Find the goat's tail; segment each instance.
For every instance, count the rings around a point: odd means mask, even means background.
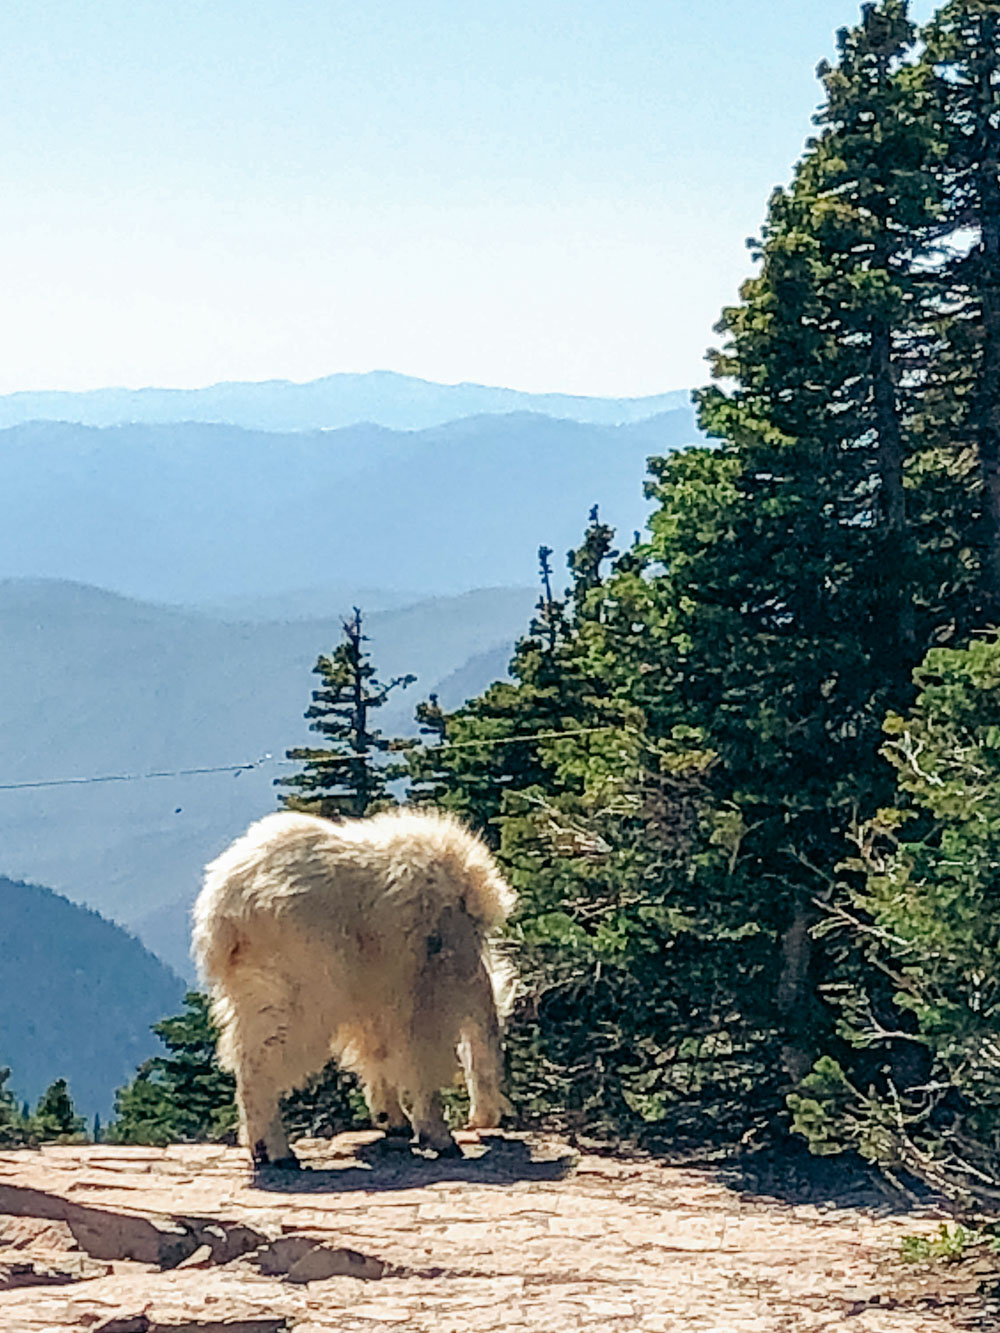
[[[196,902],[193,914],[192,950],[200,975],[211,984],[221,983],[228,974],[232,965],[239,953],[241,945],[241,933],[237,921],[217,911],[213,911],[203,897]]]

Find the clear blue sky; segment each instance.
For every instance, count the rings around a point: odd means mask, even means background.
[[[806,138],[819,93],[814,66],[833,52],[835,29],[858,16],[852,0],[152,0],[5,0],[0,9],[0,195],[1,391],[24,388],[207,383],[226,378],[309,378],[334,371],[386,368],[446,381],[468,379],[536,390],[636,395],[702,382],[712,325],[750,267],[743,240],[759,227],[769,190],[786,177]]]

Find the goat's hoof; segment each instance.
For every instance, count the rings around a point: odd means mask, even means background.
[[[253,1154],[253,1167],[255,1172],[266,1170],[297,1171],[301,1169],[301,1164],[295,1155],[290,1153],[280,1159],[271,1160],[262,1141],[254,1145]]]
[[[426,1135],[418,1134],[415,1147],[422,1152],[433,1152],[438,1159],[461,1159],[463,1154],[458,1144],[451,1137],[445,1142],[434,1142]]]
[[[403,1140],[408,1142],[412,1136],[412,1131],[409,1125],[386,1125],[381,1126],[386,1139],[396,1141]]]
[[[397,1153],[407,1152],[411,1149],[412,1130],[408,1127],[390,1127],[385,1129],[383,1138],[380,1142],[382,1150],[386,1152]]]

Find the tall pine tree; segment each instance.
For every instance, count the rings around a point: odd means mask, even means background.
[[[305,714],[311,729],[326,738],[326,747],[300,747],[287,751],[287,759],[302,762],[302,772],[277,780],[277,784],[293,789],[293,794],[281,797],[285,808],[330,817],[360,817],[395,803],[389,791],[390,783],[407,772],[403,764],[386,762],[385,755],[399,748],[399,743],[385,737],[375,724],[373,716],[396,689],[409,687],[417,677],[408,674],[380,683],[365,646],[362,613],[355,607],[352,617],[343,622],[343,640],[330,655],[320,656],[313,671],[322,679],[322,687],[312,693],[312,703]]]

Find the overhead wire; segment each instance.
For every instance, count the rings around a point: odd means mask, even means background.
[[[289,764],[297,761],[265,754],[257,759],[227,764],[128,773],[97,774],[81,776],[8,782],[0,783],[0,791],[34,790],[48,788],[132,782],[226,773],[236,775],[272,764]],[[555,730],[468,741],[444,741],[436,745],[422,747],[424,754],[431,755],[452,750],[474,748],[493,748],[523,742],[568,738],[610,731],[622,731],[620,726],[607,725],[559,731]],[[360,759],[367,761],[367,755],[332,755],[324,762],[330,765],[355,763]],[[395,752],[405,755],[411,746]]]

